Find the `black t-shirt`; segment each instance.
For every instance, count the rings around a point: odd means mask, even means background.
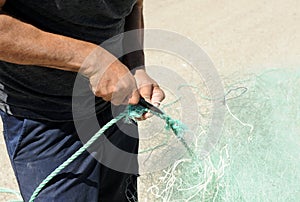
[[[123,32],[124,30],[125,18],[131,11],[137,0],[7,0],[5,5],[3,11],[25,22],[27,22],[45,31],[99,44],[108,39]],[[0,109],[16,116],[35,119],[40,119],[61,121],[73,119],[72,112],[72,93],[77,73],[55,69],[37,66],[21,65],[0,61]],[[81,94],[77,96],[73,110],[78,110],[78,114],[82,114],[83,117],[96,109],[99,112],[110,105],[100,98],[95,98],[90,90],[88,80],[78,74],[78,81],[82,90]],[[115,47],[116,46],[122,51],[122,38],[113,41]]]

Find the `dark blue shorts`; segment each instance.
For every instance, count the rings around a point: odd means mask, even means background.
[[[78,135],[73,122],[57,122],[25,119],[12,116],[7,114],[0,110],[0,113],[3,121],[4,135],[8,152],[24,201],[28,201],[36,187],[57,167],[67,159],[83,145]],[[108,201],[137,201],[137,192],[136,188],[137,172],[127,173],[116,171],[105,166],[95,159],[93,154],[103,157],[109,156],[111,161],[119,161],[119,156],[106,155],[109,150],[102,149],[106,147],[104,145],[95,144],[94,151],[88,152],[86,151],[73,162],[52,179],[40,193],[35,201],[44,202],[85,202]],[[138,150],[138,134],[136,124],[129,125],[131,133],[129,137],[116,126],[118,125],[113,125],[99,140],[106,138],[117,147],[124,151],[136,154]],[[110,108],[97,116],[99,122],[98,126],[94,126],[89,119],[78,122],[76,128],[81,127],[80,130],[86,133],[88,138],[100,129],[98,128],[112,119]],[[128,159],[121,158],[123,167],[130,167],[137,168],[137,160],[135,157]]]

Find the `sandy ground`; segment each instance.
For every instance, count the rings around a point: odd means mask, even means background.
[[[270,1],[248,0],[231,0],[227,1],[215,0],[145,0],[145,27],[165,29],[177,32],[191,39],[206,51],[211,58],[220,74],[224,75],[237,71],[241,71],[250,72],[267,68],[300,68],[300,5],[300,1],[296,0],[274,0]],[[0,143],[0,160],[1,164],[0,169],[0,186],[17,190],[17,186],[7,157],[4,142],[1,134]],[[147,61],[151,62],[156,59],[155,54],[149,53]],[[5,201],[10,198],[15,198],[0,194],[0,201]],[[140,192],[144,192],[147,185],[141,184]],[[141,197],[140,201],[147,201],[146,198]],[[182,69],[181,73],[184,77],[185,72]],[[163,63],[163,60],[155,62]],[[171,64],[176,65],[175,61]]]

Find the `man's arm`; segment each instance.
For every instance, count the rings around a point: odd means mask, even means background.
[[[97,47],[96,45],[86,42],[59,35],[48,33],[38,29],[31,25],[20,21],[6,14],[2,13],[0,15],[0,60],[18,64],[29,65],[35,65],[48,66],[71,71],[78,71],[85,58]],[[0,0],[0,10],[5,5],[5,0]]]
[[[144,35],[143,28],[144,30],[143,11],[143,0],[138,0],[133,9],[130,15],[126,18],[125,27],[125,31],[136,30],[129,38],[127,42],[125,40],[124,46],[128,45],[136,47],[138,51],[133,52],[125,56],[125,63],[129,68],[133,70],[137,85],[140,95],[144,98],[149,102],[153,103],[154,105],[158,106],[165,97],[164,93],[155,80],[152,79],[146,72],[144,65],[144,56],[143,45]],[[147,112],[141,119],[146,119],[151,115]]]
[[[0,0],[0,10],[1,12],[2,8],[4,5],[6,1],[7,0]]]
[[[138,69],[144,69],[144,54],[143,47],[144,39],[144,35],[143,28],[144,30],[143,8],[143,0],[138,0],[136,4],[134,6],[130,15],[126,17],[125,22],[125,32],[128,31],[135,30],[126,35],[125,34],[124,44],[125,50],[127,46],[134,47],[137,51],[132,52],[128,54],[124,57],[124,63],[134,72]]]
[[[139,99],[139,95],[136,89],[136,83],[134,78],[129,72],[128,68],[119,61],[111,54],[102,48],[94,44],[64,36],[45,32],[31,25],[18,20],[6,14],[0,13],[0,60],[23,65],[36,65],[76,72],[80,71],[83,75],[89,78],[94,94],[102,98],[107,101],[111,101],[115,104],[127,103],[128,99],[130,104],[136,104]],[[0,6],[4,6],[5,0],[0,0]],[[114,94],[115,100],[112,100]]]

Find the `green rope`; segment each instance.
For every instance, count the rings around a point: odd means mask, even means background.
[[[58,167],[40,183],[40,185],[36,188],[31,197],[29,201],[29,202],[33,202],[39,193],[46,184],[52,179],[62,170],[66,167],[77,158],[92,144],[110,127],[118,121],[125,117],[127,113],[121,113],[120,115],[110,121],[99,130],[93,137],[78,150],[70,157],[63,163]]]
[[[171,117],[165,114],[161,115],[140,106],[135,105],[131,105],[127,107],[127,108],[124,112],[120,114],[115,118],[111,120],[100,129],[95,135],[69,158],[45,178],[35,190],[32,195],[29,201],[29,202],[33,202],[40,192],[50,180],[52,180],[57,174],[71,163],[77,158],[91,145],[109,128],[120,120],[124,118],[125,118],[125,121],[129,121],[131,119],[135,119],[139,117],[146,112],[150,111],[152,113],[157,116],[166,121],[166,129],[171,129],[184,145],[186,147],[190,154],[194,155],[192,151],[184,140],[183,135],[182,135],[185,129],[185,128],[181,122],[177,120],[172,119]]]

